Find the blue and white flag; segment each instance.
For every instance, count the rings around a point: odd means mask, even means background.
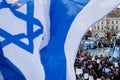
[[[116,45],[114,52],[113,53],[113,57],[116,58],[120,58],[120,47],[117,47]]]
[[[96,34],[95,37],[97,43],[99,39],[99,34]]]
[[[116,41],[120,42],[117,40],[114,41],[113,50],[113,56],[112,57],[116,58],[120,58],[120,47],[117,46],[118,44]]]
[[[40,55],[39,51],[42,38],[44,30],[43,29],[43,25],[46,30],[47,30],[46,27],[49,27],[50,23],[49,18],[49,6],[50,1],[48,0],[0,0],[0,41],[3,51],[4,55],[3,56],[9,60],[9,63],[12,63],[13,66],[16,66],[14,67],[12,67],[13,72],[10,73],[9,68],[10,64],[6,63],[6,65],[9,65],[9,66],[5,68],[9,70],[6,70],[6,74],[1,68],[1,73],[2,73],[5,80],[20,80],[20,78],[14,79],[15,77],[10,74],[13,73],[19,76],[19,75],[23,75],[20,77],[23,77],[21,80],[40,80],[44,80],[45,75],[43,67],[41,63]],[[11,75],[12,76],[11,78],[7,77],[7,75]],[[44,39],[46,36],[48,35],[44,35]],[[46,44],[47,42],[47,41],[43,43]],[[24,78],[26,79],[23,79]]]
[[[3,52],[3,56],[1,57],[5,58],[5,64],[9,66],[6,67],[6,73],[4,73],[4,69],[0,68],[0,70],[5,80],[9,80],[5,75],[5,74],[10,75],[9,69],[10,70],[11,69],[11,73],[15,74],[22,79],[29,80],[75,80],[74,64],[75,58],[79,45],[80,41],[91,25],[92,25],[102,18],[119,5],[120,1],[120,0],[103,0],[105,1],[97,0],[0,0],[0,41]],[[16,80],[14,78],[10,80]],[[11,68],[11,66],[15,66],[13,67]]]

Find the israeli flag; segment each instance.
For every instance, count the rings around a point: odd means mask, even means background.
[[[120,58],[120,47],[117,46],[116,41],[114,42],[113,51],[113,57],[116,58]]]
[[[114,52],[113,53],[113,57],[116,58],[120,58],[120,47],[117,47],[116,45]]]
[[[91,25],[92,25],[102,18],[119,5],[120,1],[120,0],[103,0],[105,1],[97,0],[0,0],[0,41],[3,53],[2,51],[0,55],[2,57],[1,61],[1,65],[0,69],[2,76],[4,80],[75,80],[74,64],[75,58],[79,45],[80,41]],[[5,68],[1,67],[4,66]]]
[[[99,38],[99,34],[96,34],[95,37],[96,38],[96,42],[98,42]]]
[[[50,1],[48,0],[2,0],[0,3],[0,41],[2,49],[4,54],[3,55],[1,54],[3,58],[7,58],[3,61],[2,59],[2,65],[0,69],[1,72],[3,76],[4,80],[44,80],[45,75],[43,67],[41,63],[40,55],[39,51],[41,42],[42,42],[43,36],[45,40],[47,35],[43,34],[45,32],[46,26],[47,28],[50,26],[49,15],[49,7]],[[6,66],[8,67],[4,68],[2,68]],[[43,29],[44,26],[44,31]],[[45,45],[45,42],[44,43]]]

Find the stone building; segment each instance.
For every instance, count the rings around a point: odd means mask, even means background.
[[[105,37],[108,32],[112,34],[110,35],[114,35],[120,32],[120,8],[117,8],[114,10],[109,14],[97,23],[93,26],[92,27],[91,32],[92,30],[92,36],[97,35],[95,34],[99,34],[100,37]]]

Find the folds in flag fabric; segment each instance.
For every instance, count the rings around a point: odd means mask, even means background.
[[[119,5],[120,1],[120,0],[103,0],[105,1],[97,0],[0,0],[0,41],[2,49],[0,56],[2,64],[0,64],[1,65],[0,70],[4,80],[10,80],[10,79],[7,78],[11,78],[11,80],[14,80],[15,76],[16,76],[17,80],[71,80],[75,80],[74,63],[75,58],[79,45],[80,41],[91,25],[92,25],[102,18]],[[3,66],[7,66],[4,69]],[[8,77],[5,75],[9,75]]]
[[[4,57],[1,46],[0,44],[0,74],[1,72],[0,76],[0,80],[25,80],[25,78],[19,70],[20,69],[18,69],[9,61],[10,60],[5,57]]]
[[[0,41],[3,52],[4,57],[2,58],[7,58],[8,60],[3,62],[7,67],[3,69],[2,67],[1,69],[1,73],[2,73],[5,80],[15,80],[14,78],[15,74],[19,77],[21,77],[21,79],[17,78],[16,80],[44,80],[44,72],[40,59],[39,49],[43,34],[43,27],[44,25],[44,30],[47,25],[49,28],[49,1],[47,0],[25,0],[0,0]],[[11,75],[11,79],[10,76],[6,77],[8,76],[6,75]],[[9,64],[8,62],[9,59]]]

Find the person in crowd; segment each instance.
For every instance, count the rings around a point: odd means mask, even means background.
[[[96,56],[90,56],[88,52],[86,51],[81,53],[83,54],[78,56],[77,57],[75,63],[76,76],[76,80],[120,80],[120,58],[115,58],[110,56],[106,56],[100,55],[101,56],[94,55]]]

